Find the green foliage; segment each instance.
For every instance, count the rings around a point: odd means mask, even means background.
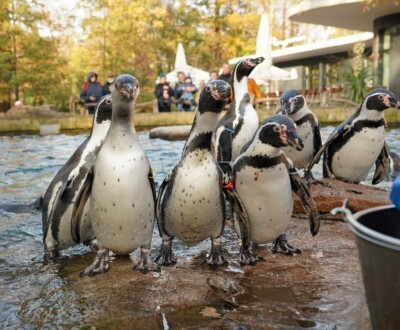
[[[360,69],[356,69],[351,67],[349,72],[345,74],[346,93],[346,97],[355,102],[359,104],[363,101],[368,91],[368,82],[371,78],[371,75],[367,67],[363,67]]]

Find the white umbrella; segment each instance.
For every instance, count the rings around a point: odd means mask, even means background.
[[[177,82],[177,72],[184,72],[185,76],[191,76],[193,83],[198,87],[201,81],[205,82],[209,80],[209,72],[194,67],[187,64],[186,58],[184,50],[182,43],[179,43],[177,49],[175,64],[174,70],[166,74],[167,81],[171,83]]]
[[[252,57],[258,57],[262,56],[266,59],[254,69],[250,76],[251,78],[255,79],[257,84],[267,85],[271,81],[297,79],[298,76],[295,68],[290,71],[285,70],[272,65],[271,46],[271,40],[269,22],[268,16],[265,12],[261,17],[259,28],[257,36],[256,47],[256,53],[251,55],[238,58],[231,59],[229,62],[232,66],[242,59]]]

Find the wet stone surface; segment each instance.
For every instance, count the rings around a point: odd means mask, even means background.
[[[303,254],[294,256],[273,255],[269,246],[259,246],[254,251],[267,260],[254,267],[241,268],[238,264],[238,246],[236,238],[231,229],[227,229],[224,236],[224,243],[230,265],[212,272],[202,261],[208,250],[208,244],[188,248],[183,256],[178,254],[178,264],[173,267],[163,267],[161,273],[142,274],[132,270],[133,262],[129,257],[119,257],[113,260],[108,273],[90,278],[79,278],[79,272],[92,261],[92,255],[88,253],[82,256],[72,257],[59,263],[59,273],[65,284],[63,289],[74,295],[74,303],[79,302],[76,312],[80,314],[79,324],[64,319],[63,326],[123,327],[148,328],[206,328],[249,329],[316,328],[320,329],[347,328],[370,328],[358,257],[353,235],[345,222],[323,220],[319,236],[312,238],[308,231],[308,221],[293,218],[288,231],[288,237],[293,246],[303,249]],[[38,326],[46,325],[39,321]],[[52,325],[51,318],[46,319]],[[154,246],[153,255],[157,252]]]

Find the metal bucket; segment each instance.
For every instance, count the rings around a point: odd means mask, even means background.
[[[353,214],[346,208],[346,200],[343,207],[332,210],[332,214],[342,213],[350,225],[351,229],[356,235],[356,242],[358,248],[367,300],[369,310],[373,329],[400,329],[400,212],[396,209],[394,205],[372,208]]]

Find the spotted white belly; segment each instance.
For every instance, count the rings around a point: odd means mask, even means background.
[[[239,133],[234,137],[232,144],[232,161],[234,161],[240,154],[243,148],[253,137],[259,126],[259,122],[257,114],[254,109],[246,110],[246,115],[245,113],[243,124],[240,129]]]
[[[143,151],[140,147],[120,149],[116,151],[110,145],[104,145],[100,151],[95,166],[94,178],[91,196],[91,216],[94,230],[99,243],[103,246],[118,254],[128,254],[140,246],[150,244],[154,219],[154,203],[152,191],[148,178],[150,167],[149,163]]]
[[[280,164],[272,168],[266,169],[259,169],[247,166],[236,173],[236,189],[244,204],[249,217],[251,236],[251,240],[257,243],[261,244],[273,241],[284,232],[287,227],[291,217],[293,208],[293,199],[289,175],[284,164]]]
[[[342,148],[333,155],[332,162],[332,171],[334,175],[339,178],[344,179],[350,182],[357,182],[364,181],[379,155],[384,145],[385,129],[383,126],[376,129],[365,128],[360,132],[356,133]]]
[[[161,206],[165,208],[165,216],[163,220],[163,226],[169,235],[177,237],[187,243],[195,243],[200,242],[210,237],[215,238],[219,237],[223,229],[223,209],[224,205],[221,205],[220,196],[221,192],[219,175],[216,164],[211,154],[207,151],[196,151],[187,155],[183,161],[182,166],[178,166],[173,184],[174,184],[170,198]]]
[[[304,147],[301,151],[297,151],[297,150],[290,146],[282,148],[286,155],[292,160],[294,165],[297,169],[301,169],[306,168],[313,159],[314,149],[314,140],[313,129],[310,122],[306,122],[297,127],[297,132],[300,137],[303,141]]]

